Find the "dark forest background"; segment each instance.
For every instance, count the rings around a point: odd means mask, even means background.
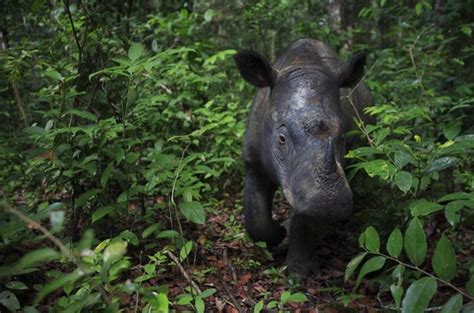
[[[297,0],[162,1],[6,0],[0,9],[0,310],[14,312],[128,312],[209,311],[412,312],[435,311],[450,312],[474,312],[474,174],[472,170],[474,143],[473,1]],[[366,145],[347,152],[348,171],[358,212],[321,243],[322,272],[305,283],[286,276],[283,251],[268,251],[264,243],[252,243],[243,230],[241,197],[243,166],[240,156],[245,124],[254,89],[239,77],[231,56],[241,49],[253,49],[274,60],[287,45],[301,37],[312,37],[330,43],[344,59],[360,49],[369,52],[364,81],[371,89],[376,105],[366,111],[377,121],[374,125],[360,123],[350,135],[359,136]],[[283,219],[289,206],[281,198],[275,204],[276,218]]]

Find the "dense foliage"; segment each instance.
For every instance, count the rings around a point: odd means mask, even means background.
[[[69,1],[23,0],[5,2],[1,7],[0,80],[0,234],[0,309],[13,312],[133,310],[165,313],[171,308],[199,311],[223,310],[227,304],[218,299],[228,298],[228,308],[236,310],[288,310],[315,307],[322,292],[329,292],[334,305],[357,311],[361,305],[402,312],[422,312],[429,306],[448,312],[473,309],[474,294],[474,175],[472,171],[474,144],[474,75],[470,69],[474,62],[472,1],[345,1],[343,21],[335,26],[331,21],[329,4],[317,0],[181,1]],[[349,135],[360,137],[366,145],[347,152],[348,168],[359,213],[354,217],[362,235],[354,242],[345,274],[346,286],[336,284],[318,292],[285,278],[281,269],[261,264],[272,257],[261,243],[234,261],[242,271],[261,271],[278,288],[247,303],[237,301],[221,276],[224,291],[215,283],[204,283],[207,277],[223,270],[212,265],[194,269],[195,262],[218,262],[213,254],[216,243],[206,237],[219,221],[219,245],[252,247],[242,228],[240,203],[243,168],[240,153],[246,118],[253,91],[238,75],[231,58],[237,49],[252,48],[274,59],[292,40],[308,36],[328,42],[345,57],[362,48],[370,53],[365,81],[372,91],[376,105],[367,111],[378,120],[373,126],[359,122],[359,128]],[[244,276],[233,280],[244,286],[250,280]],[[181,278],[185,284],[173,284]]]

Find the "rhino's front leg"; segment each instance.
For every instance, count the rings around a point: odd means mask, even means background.
[[[296,213],[291,220],[289,240],[289,245],[286,262],[290,274],[300,278],[309,278],[310,276],[319,272],[319,263],[317,255],[317,249],[318,237],[320,236],[318,222],[309,217]]]
[[[266,242],[268,246],[274,246],[281,242],[285,237],[286,233],[285,228],[281,226],[278,222],[272,219],[272,202],[276,187],[260,172],[251,167],[247,166],[246,171],[244,193],[244,205],[245,227],[252,240]]]

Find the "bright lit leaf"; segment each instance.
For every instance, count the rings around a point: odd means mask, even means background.
[[[128,56],[130,60],[134,61],[141,57],[143,55],[144,51],[144,47],[142,44],[138,43],[135,43],[131,45],[128,51]]]
[[[109,263],[111,264],[125,254],[127,246],[127,242],[125,241],[120,240],[118,241],[112,242],[112,243],[108,245],[104,252],[103,257],[103,259],[105,263]]]
[[[184,261],[187,258],[193,247],[193,242],[191,241],[189,241],[181,248],[180,253],[180,261]]]
[[[298,303],[300,302],[304,302],[308,300],[306,296],[302,293],[292,293],[288,299],[288,302],[294,302]]]

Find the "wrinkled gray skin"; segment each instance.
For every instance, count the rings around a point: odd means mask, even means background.
[[[316,242],[318,231],[322,226],[347,218],[352,213],[352,194],[343,169],[343,158],[345,151],[344,134],[353,127],[354,112],[347,100],[340,100],[342,95],[348,93],[350,89],[339,89],[357,87],[351,98],[363,118],[362,108],[373,103],[369,91],[363,83],[356,85],[362,77],[366,54],[359,53],[343,64],[334,50],[323,42],[311,39],[300,39],[291,44],[272,66],[264,57],[253,51],[242,51],[234,57],[242,78],[259,88],[255,96],[246,131],[243,154],[246,170],[244,196],[245,227],[253,241],[265,241],[270,247],[279,244],[286,236],[286,229],[272,218],[272,201],[275,192],[280,185],[286,198],[294,210],[289,228],[289,245],[286,263],[291,274],[301,277],[308,277],[319,270]]]

